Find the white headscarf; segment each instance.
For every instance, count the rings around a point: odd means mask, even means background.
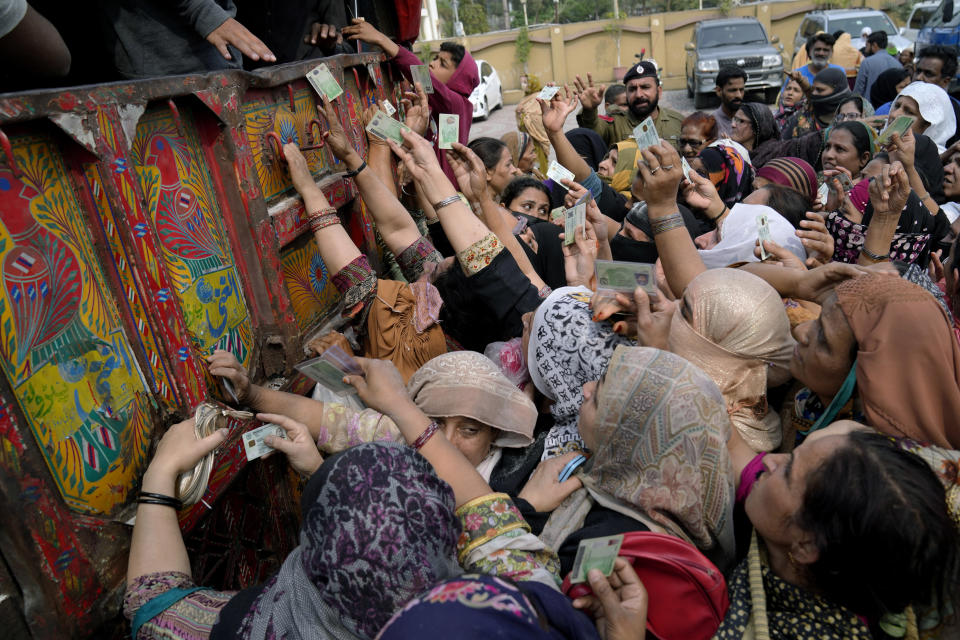
[[[921,117],[931,125],[923,133],[934,141],[941,153],[945,150],[946,142],[955,133],[957,124],[955,114],[951,100],[946,91],[938,85],[922,82],[913,82],[903,89],[898,96],[910,96],[917,102]]]
[[[712,248],[698,251],[707,269],[720,268],[742,262],[757,262],[754,251],[758,237],[756,217],[761,214],[766,214],[771,237],[770,239],[794,254],[803,262],[806,258],[806,252],[800,240],[795,234],[795,228],[780,214],[768,206],[737,203],[731,209],[720,230],[721,241]]]

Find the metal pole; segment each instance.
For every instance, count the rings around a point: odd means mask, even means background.
[[[528,27],[527,3],[525,0],[524,0],[522,3],[524,19],[524,27]]]

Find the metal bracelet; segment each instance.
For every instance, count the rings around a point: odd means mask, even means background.
[[[457,194],[455,194],[435,203],[431,204],[435,212],[441,208],[460,201],[460,196]]]
[[[440,427],[438,422],[433,420],[426,428],[415,440],[410,446],[418,452],[434,434],[438,431]]]
[[[677,228],[684,227],[685,223],[681,214],[678,211],[665,217],[650,220],[651,224],[651,229],[654,236],[658,235]]]
[[[880,262],[885,261],[890,259],[889,251],[887,254],[879,255],[874,253],[868,250],[865,246],[861,248],[861,252],[867,257],[875,262]]]

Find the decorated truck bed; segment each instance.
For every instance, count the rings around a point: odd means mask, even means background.
[[[310,385],[294,374],[293,365],[305,357],[304,344],[339,313],[338,299],[278,153],[281,142],[297,141],[332,204],[340,209],[355,242],[376,260],[374,232],[352,183],[321,141],[326,124],[317,111],[317,96],[303,78],[317,60],[260,69],[0,96],[0,499],[4,515],[0,523],[0,620],[7,638],[119,637],[124,631],[119,612],[136,493],[154,441],[205,398],[224,398],[224,388],[207,373],[202,358],[218,347],[232,351],[256,379],[303,392]],[[230,442],[219,450],[204,500],[180,513],[197,581],[222,588],[241,588],[257,582],[274,569],[296,543],[298,483],[278,456],[247,465],[238,436],[248,425],[232,422]],[[325,59],[345,91],[338,104],[339,117],[358,149],[366,151],[360,116],[363,107],[400,91],[381,55],[366,53]]]

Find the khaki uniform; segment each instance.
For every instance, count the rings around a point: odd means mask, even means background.
[[[578,124],[582,127],[592,129],[599,134],[608,147],[616,143],[631,138],[633,129],[643,121],[635,119],[629,109],[621,113],[616,113],[611,116],[600,117],[596,109],[584,110],[577,117]],[[654,124],[660,139],[669,141],[676,149],[680,135],[683,116],[676,111],[660,106]]]

